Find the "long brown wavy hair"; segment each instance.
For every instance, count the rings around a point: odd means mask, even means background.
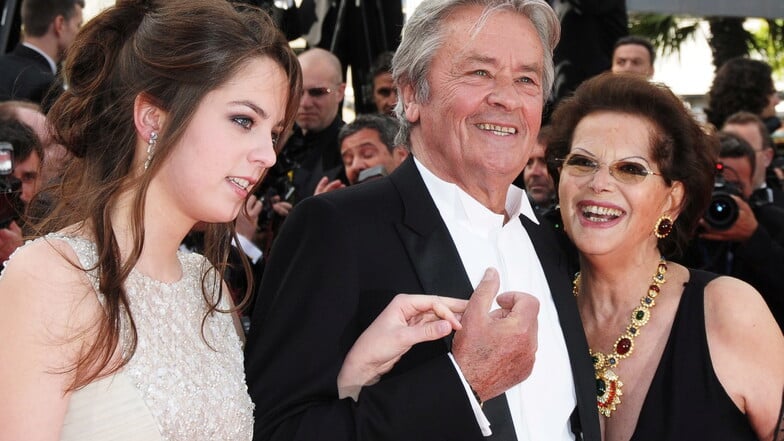
[[[301,72],[295,55],[268,15],[256,8],[234,6],[225,0],[119,0],[116,5],[105,10],[85,25],[66,55],[64,72],[68,88],[53,106],[49,114],[55,140],[66,147],[73,155],[54,194],[57,203],[47,217],[36,223],[34,231],[40,235],[73,225],[86,226],[93,233],[98,256],[96,267],[87,270],[97,270],[99,290],[105,298],[103,318],[95,325],[96,342],[80,354],[72,368],[74,379],[68,390],[80,388],[106,373],[116,372],[129,360],[136,348],[137,336],[124,285],[127,278],[139,259],[144,243],[144,203],[150,181],[182,136],[204,96],[225,83],[250,59],[267,57],[280,65],[288,78],[288,95],[285,114],[287,130],[291,129],[301,93]],[[134,154],[137,141],[133,115],[134,99],[143,93],[168,113],[169,117],[156,145],[156,153],[146,173],[134,178]],[[129,190],[133,192],[132,238],[134,247],[125,259],[121,256],[110,215],[118,203],[119,196]],[[205,235],[205,256],[220,270],[226,266],[231,240],[236,234],[232,223],[208,225]],[[219,286],[207,286],[205,273],[203,280],[203,295],[208,307],[207,315],[216,311],[223,294]],[[123,316],[129,321],[131,336],[120,363],[114,364],[113,357],[118,347]],[[245,263],[245,274],[251,273]]]

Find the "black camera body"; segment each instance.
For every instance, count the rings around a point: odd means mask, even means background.
[[[726,230],[732,227],[738,218],[739,212],[739,207],[732,195],[743,197],[740,189],[735,185],[726,181],[720,169],[716,176],[710,203],[704,215],[705,221],[713,228],[717,230]]]
[[[19,219],[24,209],[24,204],[21,198],[21,181],[13,175],[14,161],[13,146],[7,142],[0,142],[0,228],[7,228],[11,222]]]

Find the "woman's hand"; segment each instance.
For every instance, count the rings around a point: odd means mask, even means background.
[[[354,344],[345,359],[338,377],[338,390],[340,399],[350,396],[356,401],[362,387],[376,383],[382,375],[391,370],[398,360],[414,345],[421,342],[436,340],[448,335],[454,330],[461,330],[460,318],[467,304],[466,300],[430,295],[421,295],[399,294],[392,301],[361,335]]]

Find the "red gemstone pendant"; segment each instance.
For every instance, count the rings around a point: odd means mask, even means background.
[[[628,337],[624,337],[620,339],[616,345],[616,351],[618,355],[625,355],[629,352],[632,347],[632,341]]]

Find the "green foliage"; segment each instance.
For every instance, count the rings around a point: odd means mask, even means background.
[[[659,54],[664,55],[679,54],[681,45],[701,31],[700,22],[710,21],[712,34],[724,33],[728,35],[706,35],[713,54],[721,57],[729,51],[729,55],[742,49],[725,47],[732,43],[745,45],[745,53],[757,55],[772,66],[775,78],[784,79],[784,19],[746,19],[745,31],[739,32],[738,26],[731,26],[734,19],[722,17],[700,18],[651,13],[634,13],[629,16],[630,33],[650,39]]]
[[[648,38],[653,44],[659,54],[666,56],[672,54],[679,54],[680,46],[689,39],[693,39],[695,35],[699,30],[699,20],[694,18],[652,13],[641,13],[637,14],[630,14],[629,19],[630,33],[634,35],[639,35]]]
[[[741,17],[708,17],[708,22],[710,27],[711,35],[708,41],[712,53],[714,66],[718,69],[727,61],[733,58],[748,56],[753,46],[753,40],[751,34],[744,27],[745,18]]]
[[[752,38],[752,50],[756,52],[766,61],[770,64],[774,71],[774,76],[780,78],[784,77],[784,19],[769,19],[765,20],[759,20],[759,26],[750,31]]]

